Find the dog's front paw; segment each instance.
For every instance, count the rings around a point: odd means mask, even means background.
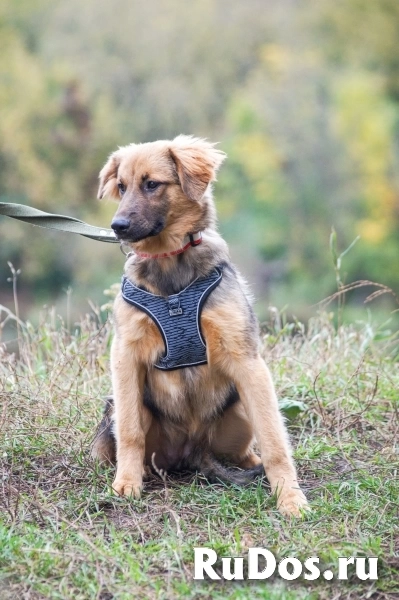
[[[113,491],[120,496],[129,496],[137,499],[140,498],[143,486],[142,482],[137,483],[132,480],[128,479],[116,478],[113,483],[112,486]]]
[[[283,489],[280,494],[278,498],[277,506],[281,514],[285,516],[302,517],[305,511],[310,511],[310,507],[305,496],[301,490],[297,489],[293,489],[285,490]]]

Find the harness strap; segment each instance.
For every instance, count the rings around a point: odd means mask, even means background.
[[[104,242],[121,243],[116,238],[113,229],[102,228],[90,225],[78,219],[72,217],[48,213],[25,205],[0,202],[0,215],[6,216],[12,218],[45,228],[82,235],[90,239]]]
[[[222,280],[223,265],[219,265],[205,276],[196,278],[185,288],[179,292],[166,297],[153,294],[146,290],[137,286],[124,275],[122,282],[122,296],[125,301],[148,315],[158,328],[163,340],[165,348],[164,354],[158,357],[154,367],[166,371],[207,364],[206,342],[201,331],[201,315],[203,307],[209,296]]]

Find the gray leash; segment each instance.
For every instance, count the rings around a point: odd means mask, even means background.
[[[47,213],[43,211],[24,205],[11,203],[6,203],[0,202],[0,215],[9,217],[41,227],[71,233],[78,234],[97,241],[116,243],[120,243],[115,237],[114,231],[110,229],[93,226],[75,218],[67,216]]]

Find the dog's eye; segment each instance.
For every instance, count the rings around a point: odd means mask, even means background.
[[[126,190],[126,186],[121,182],[118,183],[118,188],[121,195],[123,195],[123,194]]]
[[[157,182],[152,180],[148,180],[145,185],[146,189],[152,191],[156,189],[160,184],[160,182]]]

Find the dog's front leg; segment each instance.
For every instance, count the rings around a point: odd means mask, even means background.
[[[141,496],[144,467],[145,437],[151,423],[151,415],[143,404],[143,393],[145,373],[144,366],[140,364],[139,358],[134,351],[134,347],[115,337],[111,351],[111,364],[112,380],[115,408],[115,431],[117,451],[117,471],[112,487],[119,495],[132,495],[137,498]]]
[[[299,516],[301,509],[308,507],[305,497],[298,484],[296,470],[292,459],[286,430],[278,406],[277,399],[269,370],[261,357],[257,356],[255,360],[247,360],[234,365],[234,380],[238,391],[254,429],[261,454],[262,461],[273,492],[277,495],[277,503],[280,513]]]

